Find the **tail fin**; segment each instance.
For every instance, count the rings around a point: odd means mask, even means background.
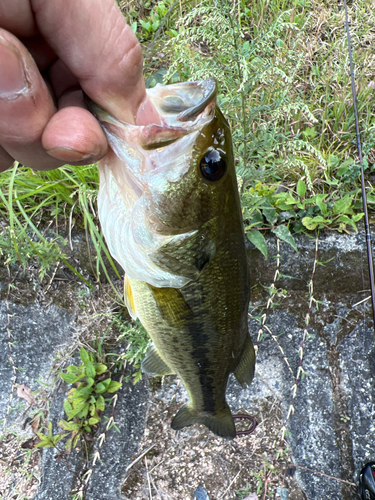
[[[198,411],[188,405],[183,406],[174,417],[171,424],[172,429],[176,430],[180,430],[185,427],[192,425],[196,423],[202,424],[209,428],[213,433],[223,438],[232,439],[236,436],[236,430],[231,412],[227,404],[225,402],[225,407],[220,412],[212,413]]]

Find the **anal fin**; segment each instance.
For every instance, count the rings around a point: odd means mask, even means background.
[[[155,347],[152,343],[141,365],[141,371],[150,376],[158,376],[171,375],[175,373],[165,362],[160,356]]]
[[[237,380],[244,389],[252,382],[254,376],[255,366],[255,353],[253,345],[251,339],[249,335],[247,335],[243,352],[239,362],[236,368],[233,373]]]

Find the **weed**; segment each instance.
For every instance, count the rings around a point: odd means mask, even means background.
[[[245,489],[239,490],[235,490],[234,492],[236,493],[237,497],[240,500],[244,500],[248,495],[249,497],[250,491],[250,485],[251,484],[247,483]]]
[[[76,446],[79,439],[86,434],[90,433],[93,426],[97,425],[100,421],[100,416],[105,408],[105,400],[103,394],[107,393],[113,393],[119,390],[121,383],[112,380],[108,371],[108,367],[100,361],[94,359],[94,355],[81,347],[80,352],[80,356],[82,363],[80,366],[70,365],[65,373],[59,375],[66,382],[78,386],[69,390],[67,399],[64,402],[64,409],[67,416],[67,420],[61,420],[58,425],[63,431],[67,431],[72,434],[65,444],[65,448],[68,453]],[[63,433],[53,436],[52,431],[52,425],[50,421],[47,434],[37,433],[41,440],[36,447],[55,447],[60,440],[69,434]]]

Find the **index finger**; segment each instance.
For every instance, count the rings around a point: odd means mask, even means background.
[[[117,118],[130,123],[135,123],[138,110],[147,97],[142,72],[142,51],[139,43],[114,0],[30,0],[35,17],[35,20],[39,30],[49,44],[70,70],[78,79],[83,90],[97,103]]]

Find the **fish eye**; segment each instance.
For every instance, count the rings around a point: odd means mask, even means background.
[[[224,175],[226,171],[226,161],[222,154],[218,151],[213,149],[205,154],[205,156],[201,159],[200,164],[200,170],[204,178],[210,181],[217,181],[221,179]]]

